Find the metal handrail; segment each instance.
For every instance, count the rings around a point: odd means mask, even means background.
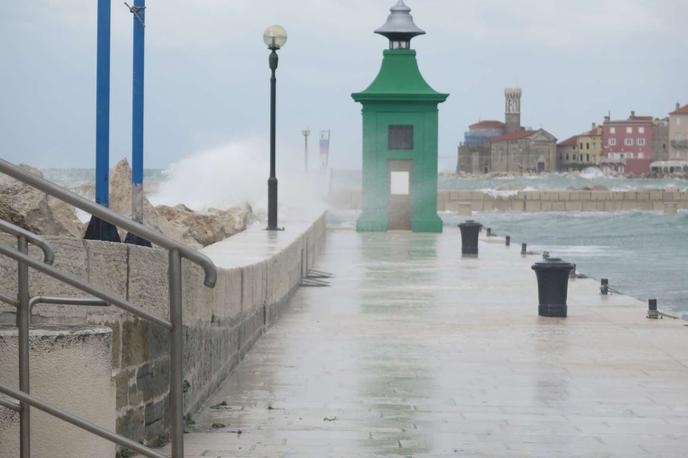
[[[87,293],[107,303],[122,309],[138,317],[155,323],[169,330],[173,328],[172,324],[168,321],[144,311],[127,301],[119,299],[113,295],[102,291],[83,282],[76,277],[60,271],[54,267],[42,263],[21,252],[7,247],[0,244],[0,254],[10,257],[68,285]]]
[[[169,238],[158,232],[91,201],[36,175],[29,172],[3,159],[0,159],[0,172],[1,172],[67,203],[114,225],[130,232],[168,250],[177,250],[185,258],[199,265],[205,272],[204,284],[208,287],[214,287],[217,277],[217,271],[215,265],[208,257],[196,250]]]
[[[14,390],[0,385],[0,392],[17,399],[23,403],[30,405],[73,425],[125,447],[149,457],[154,458],[168,458],[139,443],[126,438],[94,424],[80,417],[74,415],[68,414],[46,402],[37,399],[20,391]]]
[[[42,304],[65,305],[90,306],[99,307],[111,305],[101,299],[95,298],[71,298],[63,297],[41,296],[33,296],[29,302],[29,307],[32,311],[35,305]]]
[[[0,158],[0,171],[51,196],[89,213],[102,220],[124,229],[163,248],[168,250],[168,298],[169,322],[154,316],[123,300],[119,299],[51,266],[45,265],[28,256],[28,236],[20,232],[17,251],[0,245],[0,253],[18,261],[17,301],[0,296],[0,300],[10,299],[8,303],[17,306],[17,325],[19,332],[19,392],[23,397],[17,397],[20,401],[20,458],[30,458],[30,406],[38,402],[30,397],[29,368],[29,330],[32,306],[29,291],[29,267],[33,268],[108,303],[169,330],[170,372],[169,383],[171,452],[173,458],[184,458],[183,361],[184,336],[182,310],[182,257],[196,263],[204,270],[204,285],[213,288],[217,280],[217,269],[208,257],[151,229],[118,214],[107,208],[92,202],[49,181],[28,172]],[[124,438],[108,431],[111,436],[102,435],[94,424],[82,423],[81,428],[121,444],[113,438]],[[55,409],[53,413],[37,405],[36,406],[71,423],[75,417]],[[160,457],[154,452],[139,446],[131,448],[152,457]]]
[[[0,220],[0,231],[19,237],[24,237],[29,242],[40,248],[44,254],[44,263],[53,265],[54,260],[54,252],[49,244],[42,238],[20,227],[7,222],[3,220]]]

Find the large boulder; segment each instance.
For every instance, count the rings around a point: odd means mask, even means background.
[[[76,237],[82,237],[84,226],[77,217],[74,207],[64,203],[34,188],[2,174],[0,178],[0,218],[40,235],[64,235]],[[38,170],[26,165],[19,166],[31,173],[42,177],[42,173]]]
[[[151,226],[171,238],[196,248],[203,247],[221,240],[244,230],[253,215],[250,207],[234,208],[227,210],[212,209],[206,212],[197,212],[181,204],[173,207],[162,205],[155,208],[144,195],[144,224]],[[131,216],[132,200],[132,187],[131,180],[132,172],[125,158],[116,164],[110,175],[110,208],[124,215]]]
[[[173,207],[162,205],[156,207],[157,212],[170,223],[183,228],[182,240],[188,244],[206,246],[222,240],[244,230],[251,218],[252,212],[250,207],[238,207],[227,210],[211,209],[207,212],[196,212],[183,205],[178,205]]]

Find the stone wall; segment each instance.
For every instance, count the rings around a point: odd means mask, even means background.
[[[438,211],[456,211],[461,203],[470,203],[473,211],[521,211],[530,212],[553,211],[624,211],[628,210],[663,211],[668,205],[681,209],[688,209],[688,192],[671,192],[659,191],[629,191],[623,192],[601,191],[523,191],[507,197],[496,197],[482,192],[472,191],[441,192],[438,197]]]
[[[217,285],[213,290],[203,287],[203,270],[185,260],[183,288],[185,332],[185,412],[195,412],[279,314],[280,308],[298,285],[303,273],[312,264],[325,235],[325,219],[322,215],[286,243],[259,259],[228,269],[219,269]],[[112,366],[116,389],[117,431],[135,440],[150,441],[163,438],[166,433],[169,361],[167,331],[154,325],[135,318],[112,307],[90,307],[40,305],[35,308],[33,322],[37,324],[90,324],[106,326],[112,329]],[[55,265],[121,297],[162,318],[168,318],[167,251],[120,244],[59,238],[47,238],[56,251]],[[81,297],[85,295],[37,273],[31,272],[30,295]],[[9,296],[16,295],[16,263],[7,259],[0,259],[1,292]],[[12,308],[0,304],[0,322],[14,323],[14,314]],[[244,232],[229,239],[241,243]],[[41,255],[32,247],[36,257]]]
[[[519,212],[562,211],[624,211],[629,210],[662,211],[668,208],[688,209],[688,191],[674,192],[655,190],[653,191],[630,191],[624,192],[602,191],[521,191],[509,196],[496,197],[480,191],[443,191],[438,194],[438,211],[458,211],[469,203],[473,211],[515,211]],[[356,192],[335,193],[329,198],[334,205],[343,209],[360,209],[360,193]]]

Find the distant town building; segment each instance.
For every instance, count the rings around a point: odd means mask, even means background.
[[[553,172],[557,170],[556,137],[543,129],[538,130],[519,130],[494,139],[493,138],[491,152],[492,170],[498,172],[513,172],[517,173],[536,172]]]
[[[670,156],[669,148],[670,144],[669,137],[670,137],[669,130],[670,129],[669,122],[669,118],[664,118],[660,119],[655,119],[653,122],[652,147],[652,161],[665,161],[669,160]]]
[[[562,142],[557,145],[557,151],[559,170],[565,171],[572,170],[581,170],[591,166],[598,166],[602,160],[603,156],[602,139],[602,128],[593,123],[592,130],[572,137]]]
[[[521,125],[521,106],[522,90],[518,88],[506,88],[505,93],[505,122],[490,120],[481,121],[469,126],[469,130],[464,135],[464,141],[458,148],[457,172],[473,173],[510,172],[522,173],[527,172],[548,172],[557,170],[556,138],[545,130],[525,130]]]
[[[504,135],[506,126],[504,122],[493,120],[485,120],[469,126],[469,131],[464,134],[464,140],[463,144],[459,146],[459,151],[457,172],[462,171],[473,174],[488,173],[491,169],[491,140]]]
[[[669,159],[673,161],[688,161],[688,104],[682,107],[677,102],[675,111],[671,112],[669,119]]]
[[[652,160],[652,155],[654,120],[652,116],[637,116],[634,110],[627,120],[611,120],[610,116],[605,117],[602,135],[604,158],[601,164],[603,169],[612,170],[631,175],[644,175],[650,173],[650,164]]]

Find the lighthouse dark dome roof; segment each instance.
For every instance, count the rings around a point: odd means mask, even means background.
[[[410,8],[405,4],[403,0],[399,0],[397,4],[390,9],[391,12],[385,24],[379,28],[374,33],[382,35],[391,40],[409,41],[416,36],[427,33],[421,29],[414,23]]]

